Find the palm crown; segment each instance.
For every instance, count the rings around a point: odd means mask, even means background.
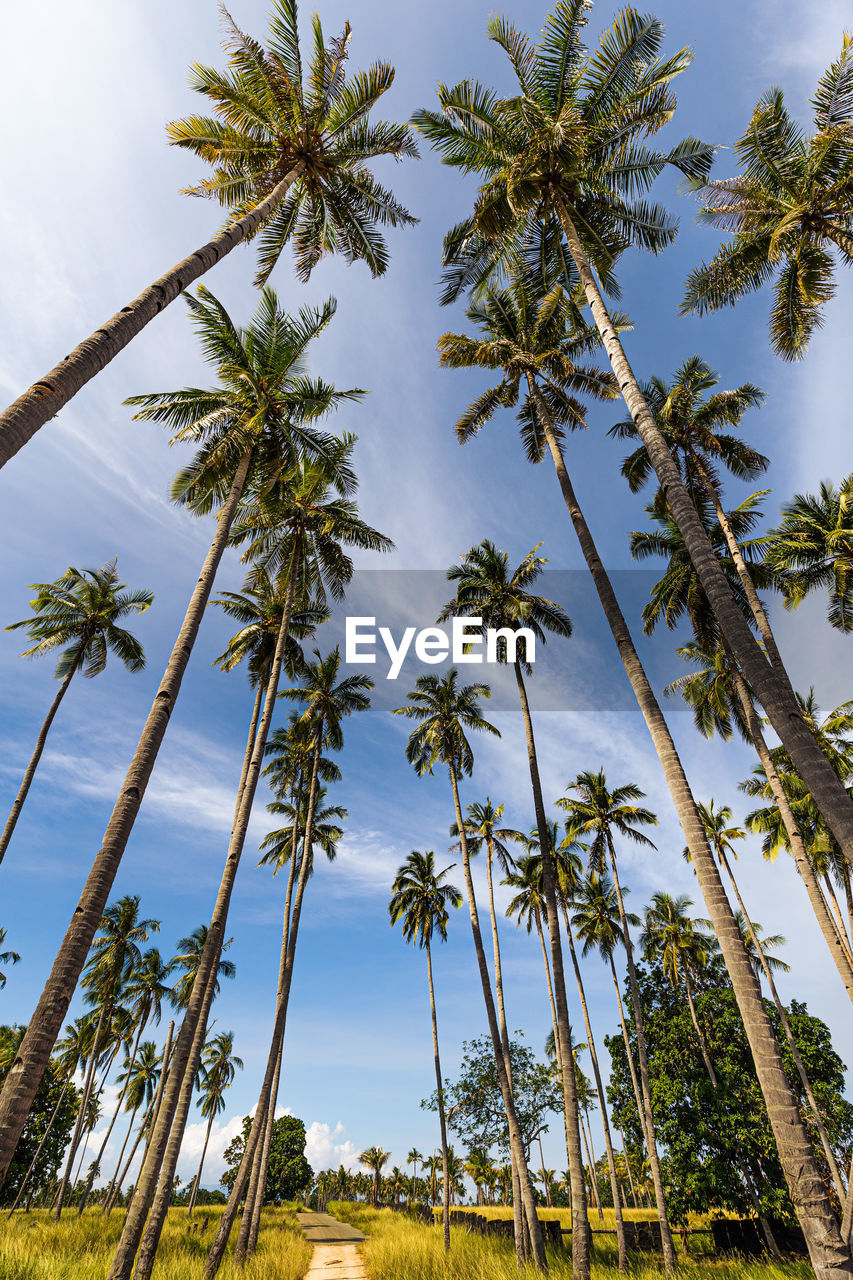
[[[351,32],[348,22],[340,36],[327,42],[317,15],[313,19],[313,49],[309,66],[302,68],[296,0],[273,0],[267,46],[242,32],[223,8],[229,66],[223,72],[197,63],[191,68],[191,86],[211,102],[215,117],[192,116],[169,125],[169,141],[196,154],[213,166],[213,173],[186,193],[214,198],[237,219],[267,198],[288,175],[292,180],[285,197],[260,230],[257,282],[264,283],[288,242],[293,244],[297,274],[305,280],[324,253],[340,252],[348,261],[364,260],[375,276],[385,271],[389,257],[379,227],[413,224],[416,220],[372,174],[368,162],[381,156],[417,157],[417,148],[407,125],[370,121],[370,112],[394,81],[394,68],[382,61],[347,80],[346,67]]]
[[[92,677],[103,671],[110,651],[116,654],[129,671],[140,671],[146,663],[142,646],[129,632],[117,625],[125,615],[143,613],[153,602],[153,593],[147,590],[126,591],[118,576],[116,562],[112,561],[97,569],[80,570],[71,567],[53,583],[33,583],[30,588],[37,593],[30,604],[35,616],[6,626],[7,630],[24,629],[35,643],[22,656],[40,656],[67,645],[60,655],[55,674],[62,679],[73,669],[81,669],[85,676]]]
[[[832,626],[846,633],[853,631],[853,472],[842,480],[837,489],[831,482],[822,482],[818,495],[798,494],[782,508],[782,522],[767,536],[767,561],[779,575],[779,584],[784,593],[786,607],[796,607],[814,590],[827,588],[829,599],[828,618]]]
[[[392,885],[392,894],[389,904],[389,914],[392,927],[402,921],[403,937],[406,942],[428,948],[437,933],[442,942],[447,940],[447,928],[449,921],[449,908],[459,909],[463,898],[456,887],[444,881],[452,865],[438,872],[435,867],[435,854],[431,851],[412,851],[398,870]]]
[[[734,236],[712,259],[689,275],[682,312],[703,312],[733,305],[739,298],[774,280],[774,300],[769,319],[772,349],[789,361],[803,356],[814,331],[822,324],[822,308],[835,292],[833,249],[847,265],[853,262],[853,36],[845,34],[839,57],[820,78],[814,99],[814,134],[806,134],[788,112],[781,89],[773,87],[759,99],[748,127],[734,149],[742,170],[737,177],[696,184],[702,206],[701,220]]]
[[[490,697],[489,686],[481,683],[459,686],[457,668],[451,668],[443,678],[431,674],[418,677],[413,691],[408,694],[409,702],[406,706],[394,709],[392,713],[402,715],[419,722],[407,741],[406,758],[419,775],[432,772],[437,763],[447,764],[456,775],[472,773],[473,767],[473,752],[465,731],[484,731],[500,737],[500,732],[481,715],[477,699]]]

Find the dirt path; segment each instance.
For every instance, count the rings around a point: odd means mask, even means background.
[[[312,1260],[304,1280],[367,1280],[358,1244],[365,1239],[364,1234],[351,1226],[323,1213],[298,1213],[298,1220],[307,1240],[314,1245]]]

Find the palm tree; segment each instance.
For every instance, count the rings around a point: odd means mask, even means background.
[[[303,73],[296,0],[273,0],[267,46],[241,31],[225,12],[227,64],[225,72],[195,63],[190,74],[192,87],[211,101],[214,118],[192,116],[168,125],[169,141],[213,165],[213,174],[186,193],[215,199],[230,212],[227,226],[199,249],[175,265],[79,345],[0,415],[0,467],[168,305],[236,246],[259,235],[259,281],[265,281],[289,240],[295,245],[297,276],[306,280],[322,254],[340,252],[348,262],[364,260],[375,277],[384,272],[389,258],[379,227],[411,224],[416,220],[373,176],[368,163],[377,157],[417,157],[417,149],[407,125],[370,121],[370,112],[394,81],[394,69],[386,63],[376,64],[348,80],[345,74],[351,31],[347,22],[341,35],[327,42],[315,16],[313,55]]]
[[[594,1078],[596,1094],[603,1128],[614,1210],[619,1271],[627,1272],[628,1262],[622,1208],[619,1197],[616,1166],[604,1093],[604,1089],[582,976],[575,947],[572,924],[569,913],[583,879],[583,866],[581,852],[587,852],[587,846],[577,840],[570,824],[567,824],[566,836],[558,843],[555,839],[555,855],[557,866],[558,890],[574,973],[581,1004]]]
[[[2,972],[2,967],[9,964],[16,965],[20,960],[20,954],[12,950],[0,952],[0,990],[6,985],[7,978],[6,974]],[[6,928],[0,928],[0,947],[5,943],[7,932]]]
[[[93,1096],[94,1075],[107,1041],[116,1029],[112,1024],[124,985],[142,960],[141,943],[147,942],[152,932],[159,932],[160,922],[152,919],[139,919],[140,896],[126,895],[106,908],[99,923],[99,932],[94,938],[83,984],[90,1002],[98,1010],[76,1123],[69,1148],[65,1170],[54,1207],[53,1219],[59,1222],[75,1156],[82,1136],[88,1106]],[[116,1038],[115,1045],[117,1052],[119,1042]]]
[[[315,662],[306,663],[301,686],[281,691],[283,696],[305,703],[302,720],[311,726],[313,754],[302,854],[289,928],[286,953],[280,966],[274,1023],[265,1073],[254,1118],[241,1163],[205,1265],[205,1277],[214,1276],[222,1260],[239,1205],[251,1174],[247,1203],[254,1207],[243,1215],[234,1256],[241,1260],[254,1248],[260,1210],[260,1192],[266,1172],[257,1156],[263,1149],[258,1146],[274,1100],[274,1083],[283,1043],[303,897],[312,865],[313,831],[318,795],[319,764],[325,745],[339,751],[343,744],[342,721],[349,716],[367,709],[372,681],[362,676],[340,677],[341,656],[338,647],[325,656],[315,649]],[[343,593],[342,583],[348,580],[353,566],[339,545],[366,543],[372,549],[383,548],[389,541],[359,520],[350,502],[343,510],[338,526],[333,512],[341,510],[335,502],[328,505],[334,510],[323,524],[306,503],[299,525],[300,538],[304,534],[329,551],[318,555],[319,569],[334,594]],[[324,495],[329,481],[312,491]],[[164,1221],[167,1203],[163,1200],[162,1217]],[[264,729],[261,751],[267,741]],[[272,555],[280,554],[273,544]]]
[[[762,937],[762,926],[750,919],[731,865],[731,858],[738,858],[734,843],[745,838],[746,832],[741,828],[732,825],[732,810],[726,805],[716,807],[712,798],[708,805],[702,804],[700,810],[713,848],[732,885],[739,907],[735,917],[744,942],[744,946],[757,978],[764,973],[811,1112],[811,1121],[817,1132],[837,1192],[843,1204],[845,1197],[844,1187],[833,1150],[784,1006],[778,994],[774,979],[774,972],[787,972],[789,968],[785,962],[770,953],[785,943],[785,939],[779,934]],[[685,857],[689,858],[689,850],[684,849]]]
[[[579,774],[569,788],[570,794],[556,803],[567,811],[574,833],[590,836],[589,869],[599,876],[609,867],[616,895],[626,956],[637,1043],[644,1125],[665,1255],[668,1267],[674,1265],[674,1249],[667,1215],[652,1112],[648,1064],[640,1001],[633,956],[633,946],[618,873],[614,834],[643,847],[654,849],[652,841],[640,830],[641,826],[656,825],[658,819],[651,811],[635,803],[645,795],[633,782],[610,790],[602,768],[597,774],[587,770]]]
[[[813,101],[815,133],[808,135],[788,113],[781,88],[773,87],[760,97],[746,131],[734,147],[742,172],[736,177],[695,184],[702,207],[700,221],[731,233],[734,238],[688,277],[682,313],[703,312],[726,307],[775,278],[775,298],[770,317],[771,347],[787,361],[803,357],[813,331],[821,326],[823,306],[834,293],[834,251],[842,263],[853,263],[853,184],[850,164],[853,123],[853,37],[845,33],[839,58],[821,75]]]
[[[106,1194],[103,1212],[108,1216],[113,1208],[140,1142],[145,1134],[150,1132],[150,1126],[160,1101],[164,1080],[168,1072],[174,1027],[174,1022],[169,1022],[163,1053],[158,1053],[154,1042],[146,1041],[142,1043],[134,1072],[129,1084],[125,1106],[131,1113],[131,1118],[113,1178]],[[122,1166],[122,1161],[137,1112],[142,1106],[146,1108],[129,1155]]]
[[[328,384],[306,378],[304,365],[309,342],[328,325],[335,308],[330,302],[316,312],[306,308],[294,319],[281,312],[273,291],[266,289],[254,320],[243,330],[237,329],[220,303],[206,291],[190,301],[205,358],[216,368],[222,385],[211,391],[192,389],[132,398],[142,418],[166,422],[176,429],[175,440],[191,440],[200,446],[192,462],[176,477],[172,496],[199,515],[219,507],[218,525],[160,685],[140,737],[90,875],[21,1048],[20,1063],[9,1073],[0,1098],[0,1175],[2,1179],[62,1021],[132,829],[171,716],[238,505],[247,483],[273,475],[292,462],[297,446],[323,448],[325,439],[310,425],[342,399],[359,393],[337,392]],[[180,1035],[176,1044],[176,1065],[183,1057]]]
[[[358,1158],[360,1163],[373,1172],[373,1182],[372,1201],[374,1209],[378,1206],[380,1195],[381,1170],[390,1158],[391,1152],[385,1152],[381,1146],[375,1146],[367,1149],[360,1154]]]
[[[177,942],[177,952],[170,964],[172,970],[183,970],[183,973],[172,989],[170,999],[175,1010],[184,1010],[188,1007],[193,988],[195,984],[208,935],[208,926],[203,924]],[[217,975],[213,992],[214,998],[220,993],[220,978],[233,979],[236,974],[236,965],[230,959],[220,959],[217,968]],[[228,938],[222,944],[221,951],[227,951],[233,943],[233,938]]]
[[[424,1159],[423,1154],[414,1146],[408,1153],[405,1162],[413,1167],[413,1175],[411,1183],[412,1192],[417,1196],[417,1173],[418,1165],[423,1165]]]
[[[575,1188],[573,1194],[573,1237],[581,1268],[589,1245],[578,1109],[571,1070],[562,1068],[570,1053],[571,1039],[560,936],[553,849],[549,838],[536,747],[524,676],[531,671],[529,640],[523,658],[517,646],[511,655],[506,638],[499,639],[496,656],[505,663],[512,661],[522,712],[541,859],[544,913],[548,923],[555,1017],[558,1030],[557,1058],[564,1098],[564,1114],[569,1168],[575,1170]],[[510,571],[508,555],[486,539],[447,571],[447,578],[456,584],[456,597],[441,610],[440,621],[457,614],[480,617],[483,636],[490,629],[499,635],[522,624],[538,643],[545,643],[546,631],[569,638],[572,629],[570,619],[558,604],[529,590],[548,560],[531,550],[515,570]]]
[[[516,892],[505,909],[509,918],[517,917],[517,928],[524,924],[529,935],[535,928],[543,955],[552,1021],[554,1040],[554,1049],[558,1070],[563,1071],[557,1048],[559,1044],[557,1014],[551,968],[543,930],[543,921],[545,913],[542,860],[536,836],[537,832],[527,846],[532,848],[531,852],[515,859],[514,870],[510,871],[502,882]]]
[[[705,179],[713,149],[688,138],[664,153],[643,144],[674,114],[675,100],[670,83],[692,60],[686,50],[664,61],[658,57],[664,29],[657,19],[630,11],[619,15],[592,55],[582,41],[589,6],[559,3],[545,23],[539,45],[533,45],[501,16],[491,19],[488,33],[508,54],[519,92],[506,100],[472,80],[439,91],[441,112],[418,112],[414,119],[447,163],[483,177],[472,218],[449,235],[448,252],[476,253],[490,243],[492,264],[505,265],[514,249],[521,257],[534,222],[544,234],[557,221],[616,379],[724,635],[777,733],[789,750],[841,846],[853,850],[853,803],[827,764],[800,715],[787,675],[769,663],[732,596],[679,472],[643,395],[599,286],[615,293],[614,262],[631,243],[657,250],[673,239],[676,227],[661,208],[649,205],[641,196],[668,163],[692,179]],[[668,762],[682,824],[701,845],[705,842],[700,822],[674,761]],[[458,275],[459,286],[489,277],[487,251],[479,268],[467,261]],[[724,946],[737,956],[738,936],[732,920],[726,922]],[[707,852],[708,893],[719,897],[712,856]],[[772,1055],[762,1066],[776,1078],[782,1069]],[[753,988],[750,1022],[763,1017]],[[781,1114],[775,1131],[782,1144],[787,1128]],[[786,1153],[785,1162],[793,1173],[799,1166]],[[746,985],[737,982],[748,1000]]]
[[[687,895],[680,895],[676,898],[664,891],[656,891],[645,911],[644,928],[640,941],[645,955],[650,959],[657,960],[673,988],[677,988],[683,979],[691,1018],[705,1066],[712,1085],[716,1090],[718,1086],[705,1035],[700,1024],[695,1006],[691,970],[700,971],[707,966],[708,958],[716,949],[716,939],[701,930],[710,922],[691,919],[688,913],[693,901]]]
[[[402,921],[403,940],[426,950],[427,970],[441,1143],[444,1187],[443,1220],[444,1248],[449,1252],[450,1244],[448,1147],[443,1085],[440,1064],[431,946],[434,934],[442,941],[446,941],[450,907],[457,909],[462,905],[462,896],[455,886],[443,882],[452,866],[436,872],[434,852],[412,851],[398,871],[393,883],[389,911],[392,926]],[[409,1161],[413,1162],[413,1153],[409,1152]],[[414,1158],[422,1159],[415,1150]]]
[[[24,629],[34,644],[20,656],[27,657],[42,656],[64,646],[54,674],[61,683],[40,729],[35,746],[0,840],[0,862],[4,857],[44,749],[50,727],[74,675],[80,670],[89,679],[104,671],[109,651],[113,652],[130,672],[138,672],[144,668],[145,660],[141,643],[118,624],[126,615],[143,613],[153,603],[153,593],[144,589],[128,592],[119,580],[116,562],[112,561],[97,569],[79,570],[71,566],[55,582],[31,584],[29,589],[37,593],[31,603],[35,616],[9,625],[6,630]]]
[[[237,1069],[243,1069],[243,1060],[233,1052],[234,1044],[234,1032],[221,1032],[206,1043],[201,1058],[201,1075],[200,1094],[198,1102],[202,1116],[208,1120],[199,1166],[193,1185],[188,1207],[188,1218],[192,1216],[198,1193],[203,1165],[214,1119],[225,1108],[224,1093],[233,1082]]]
[[[471,873],[468,840],[462,813],[458,785],[459,777],[472,774],[474,757],[466,732],[487,732],[500,737],[498,730],[482,716],[478,699],[491,696],[488,686],[480,683],[459,686],[457,668],[451,668],[442,679],[433,675],[419,676],[407,704],[393,712],[418,722],[407,740],[406,757],[418,775],[431,774],[437,764],[447,766],[463,860],[463,866],[472,932],[500,1088],[507,1119],[510,1150],[519,1175],[521,1200],[529,1232],[533,1262],[538,1268],[545,1265],[544,1242],[535,1210],[535,1201],[503,1050],[479,922],[479,918]],[[523,1262],[523,1242],[516,1222],[516,1249],[519,1260]]]
[[[830,481],[821,482],[819,494],[798,494],[782,506],[782,522],[767,535],[766,561],[776,573],[787,607],[796,608],[814,589],[828,590],[828,620],[833,627],[845,633],[853,632],[853,472],[842,479],[837,489]]]

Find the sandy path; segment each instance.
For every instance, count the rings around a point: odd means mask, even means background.
[[[330,1215],[321,1213],[300,1213],[297,1218],[307,1240],[314,1245],[312,1260],[304,1280],[367,1280],[358,1244],[365,1239],[364,1234],[348,1224],[339,1221]]]

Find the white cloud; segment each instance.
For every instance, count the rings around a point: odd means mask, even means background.
[[[346,1169],[351,1171],[359,1165],[355,1145],[348,1139],[344,1140],[345,1128],[339,1120],[333,1127],[326,1122],[314,1121],[306,1129],[306,1144],[305,1153],[309,1163],[316,1172],[328,1168],[336,1168],[343,1164]]]

